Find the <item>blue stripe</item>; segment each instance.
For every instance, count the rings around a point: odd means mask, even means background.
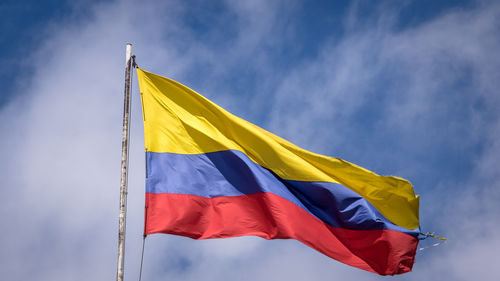
[[[183,154],[147,152],[147,167],[146,193],[169,193],[195,195],[210,198],[224,196],[237,196],[265,192],[272,193],[290,201],[331,226],[357,230],[393,229],[417,237],[419,229],[411,231],[395,225],[387,219],[365,199],[348,188],[336,183],[285,180],[254,162],[245,153],[235,150],[228,150],[201,154]]]

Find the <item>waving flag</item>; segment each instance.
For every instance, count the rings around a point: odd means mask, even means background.
[[[275,135],[230,113],[178,82],[141,70],[137,69],[142,101],[147,161],[145,234],[162,233],[181,235],[196,239],[223,238],[250,235],[260,236],[266,239],[295,239],[338,261],[366,270],[384,275],[400,274],[411,270],[418,242],[417,236],[419,232],[418,200],[409,181],[395,177],[381,176],[343,160],[306,151]]]

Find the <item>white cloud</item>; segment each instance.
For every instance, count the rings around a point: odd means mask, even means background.
[[[498,33],[500,5],[485,2],[472,10],[454,10],[410,29],[397,30],[394,25],[394,14],[379,14],[392,19],[367,28],[356,29],[351,16],[349,26],[354,29],[340,41],[324,46],[322,52],[315,60],[307,62],[284,81],[276,96],[271,126],[282,134],[316,150],[350,156],[377,168],[386,167],[385,171],[418,179],[429,173],[437,182],[425,182],[433,186],[416,186],[417,192],[422,193],[422,225],[434,227],[450,239],[448,244],[419,253],[414,272],[400,278],[413,280],[422,278],[454,280],[494,280],[497,275],[484,269],[500,249],[497,234],[500,229],[495,223],[500,218],[497,205],[500,198],[498,175],[495,162],[500,156],[498,148],[498,134],[499,114],[493,113],[499,105],[498,97],[500,61],[496,53],[500,45]],[[441,174],[446,167],[436,165],[434,155],[447,149],[457,154],[463,153],[472,158],[461,157],[474,165],[470,170],[464,170],[465,181]],[[373,118],[371,127],[362,127],[356,117]],[[365,143],[357,137],[372,142],[368,149],[358,146]],[[363,113],[374,109],[376,114]]]

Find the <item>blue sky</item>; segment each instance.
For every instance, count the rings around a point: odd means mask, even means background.
[[[127,1],[28,1],[21,4],[11,1],[0,3],[0,61],[3,66],[0,77],[4,89],[0,94],[0,211],[0,274],[7,280],[102,280],[115,278],[116,264],[122,105],[125,42],[131,42],[139,64],[142,68],[180,81],[234,113],[309,150],[345,159],[381,174],[401,176],[411,181],[421,198],[421,225],[424,231],[434,231],[450,239],[447,244],[419,252],[413,272],[395,277],[399,280],[496,280],[498,274],[491,269],[500,251],[499,223],[500,177],[496,159],[500,159],[500,55],[500,5],[495,1],[340,1],[330,3],[303,1]],[[143,280],[181,279],[186,280],[323,280],[327,279],[368,280],[384,278],[338,263],[293,240],[268,241],[254,237],[200,241],[168,235],[154,235],[147,239]],[[134,79],[133,92],[126,269],[125,280],[138,278],[144,201],[144,146],[137,83]]]

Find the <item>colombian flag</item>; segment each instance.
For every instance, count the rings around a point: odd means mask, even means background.
[[[146,154],[146,199],[145,234],[162,233],[186,236],[195,239],[221,238],[252,235],[268,239],[295,239],[340,262],[383,275],[401,274],[411,270],[418,242],[419,224],[418,208],[419,202],[410,183],[404,179],[390,176],[381,176],[341,159],[316,154],[305,150],[253,124],[233,115],[182,84],[137,68],[143,111]]]

